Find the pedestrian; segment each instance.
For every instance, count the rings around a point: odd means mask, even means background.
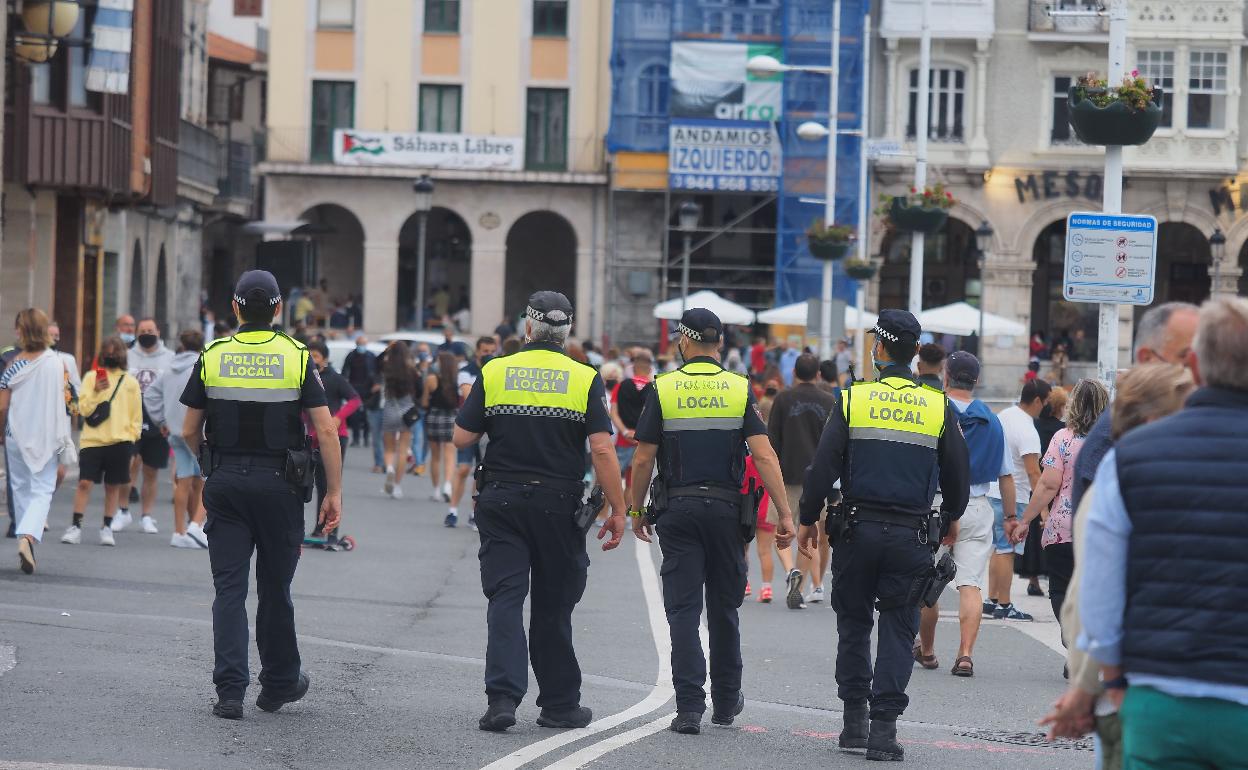
[[[793,386],[794,368],[797,358],[801,354],[796,337],[789,337],[783,344],[783,348],[778,361],[778,369],[783,382],[784,388]]]
[[[773,548],[780,561],[783,571],[787,575],[793,571],[794,560],[791,548],[778,548],[776,541],[776,529],[779,517],[776,507],[772,505],[752,457],[747,456],[745,474],[741,494],[748,494],[752,483],[754,491],[763,487],[764,492],[759,502],[759,509],[757,515],[755,536],[761,576],[763,580],[758,599],[759,603],[769,603],[773,600],[774,561],[772,555]],[[751,585],[747,578],[744,595],[747,599],[751,595]],[[745,557],[748,569],[749,553],[749,543],[745,547]]]
[[[943,370],[947,354],[944,348],[934,343],[926,343],[919,346],[918,359],[916,364],[917,378],[919,383],[928,385],[937,390],[944,390]]]
[[[136,325],[134,317],[127,313],[118,317],[115,322],[115,333],[123,342],[127,348],[132,348],[136,339],[135,335]]]
[[[979,381],[981,369],[978,359],[967,351],[956,351],[948,357],[945,367],[945,392],[955,413],[969,453],[969,497],[955,537],[949,549],[956,566],[955,587],[958,593],[960,638],[958,652],[951,673],[959,677],[974,676],[973,653],[985,607],[982,594],[987,587],[986,577],[993,548],[993,530],[994,512],[987,496],[992,480],[998,480],[1006,526],[1010,528],[1015,520],[1016,498],[1013,475],[1013,464],[1000,421],[987,405],[972,394]],[[939,613],[938,604],[923,609],[916,659],[924,668],[933,669],[939,667],[934,653],[934,639]],[[951,491],[942,483],[942,495],[948,495]]]
[[[917,351],[921,327],[912,313],[888,308],[879,314],[871,354],[879,379],[854,384],[842,393],[841,407],[832,411],[805,479],[800,508],[799,546],[810,551],[818,545],[818,521],[839,479],[843,498],[832,543],[832,606],[837,614],[836,678],[839,698],[844,702],[844,725],[838,739],[841,749],[866,749],[868,760],[902,760],[905,753],[896,736],[896,722],[910,703],[906,691],[914,663],[911,646],[919,627],[919,598],[912,590],[916,580],[932,573],[934,546],[930,520],[938,481],[943,493],[940,513],[951,522],[944,543],[956,541],[967,498],[969,473],[967,449],[954,411],[945,397],[922,386],[908,368]],[[879,608],[878,655],[872,667],[871,639],[877,603]]]
[[[368,349],[368,336],[361,334],[355,338],[355,346],[344,358],[341,374],[361,398],[363,408],[353,413],[347,422],[352,432],[350,446],[369,445],[371,428],[368,412],[373,409],[380,413],[380,398],[379,391],[374,391],[378,367],[376,354]],[[380,458],[374,465],[382,465]]]
[[[315,341],[308,344],[309,355],[319,375],[326,394],[327,407],[337,428],[340,456],[345,459],[347,444],[347,423],[360,407],[363,401],[344,376],[335,370],[329,360],[329,351],[324,341]],[[315,483],[317,492],[316,511],[320,511],[328,491],[328,478],[323,457],[319,452],[316,456]],[[317,522],[311,533],[311,538],[323,538],[327,546],[335,546],[338,541],[337,528],[326,533]],[[309,444],[315,449],[319,449],[319,438],[314,425],[306,417]]]
[[[844,339],[838,339],[836,345],[835,356],[834,358],[837,384],[841,386],[846,386],[851,376],[852,358],[852,354],[849,347],[849,343]]]
[[[1088,510],[1092,497],[1085,495],[1074,518],[1073,535],[1075,566],[1067,591],[1060,619],[1064,644],[1067,649],[1068,689],[1039,724],[1050,726],[1048,738],[1081,738],[1095,727],[1098,766],[1104,770],[1117,770],[1122,767],[1121,724],[1116,710],[1105,701],[1097,663],[1078,647],[1077,642],[1082,630],[1079,614],[1082,575],[1086,568]],[[1180,365],[1155,362],[1139,365],[1117,377],[1115,399],[1111,407],[1112,417],[1111,437],[1115,440],[1137,427],[1178,411],[1194,386],[1190,372]],[[1086,440],[1081,455],[1088,446]]]
[[[207,548],[207,538],[202,529],[205,519],[202,503],[203,477],[198,461],[199,446],[190,447],[182,437],[181,432],[187,410],[180,400],[203,350],[204,340],[202,332],[196,329],[188,329],[179,334],[179,349],[168,369],[153,382],[143,398],[150,418],[167,439],[174,455],[173,534],[169,545],[178,548]]]
[[[649,478],[657,458],[663,494],[651,503],[655,526],[641,513],[647,496],[643,485],[634,485],[631,511],[635,536],[648,543],[657,529],[664,560],[660,572],[672,646],[672,672],[677,712],[669,728],[680,734],[698,734],[705,707],[707,670],[698,631],[705,596],[709,637],[712,724],[731,725],[744,706],[738,610],[743,601],[746,584],[745,546],[750,538],[743,531],[742,491],[747,447],[778,516],[775,538],[781,549],[791,544],[794,528],[778,458],[767,438],[767,429],[756,406],[747,379],[721,368],[719,354],[724,326],[711,310],[691,307],[681,315],[677,345],[683,364],[676,372],[658,377],[645,405],[635,434],[639,443],[633,458],[633,478]],[[756,517],[750,498],[749,522]]]
[[[488,437],[476,445],[456,450],[456,465],[452,481],[448,512],[444,520],[444,527],[453,528],[457,527],[459,508],[467,483],[468,478],[478,465],[480,454],[485,448],[482,443],[488,445]],[[482,336],[475,342],[473,360],[464,360],[457,358],[458,369],[456,374],[457,408],[466,400],[472,386],[479,377],[484,364],[494,357],[498,347],[492,336]],[[469,526],[476,532],[475,515],[470,515]]]
[[[455,422],[454,447],[469,448],[484,435],[490,436],[478,485],[476,517],[479,530],[482,590],[488,600],[485,681],[488,708],[477,724],[484,731],[504,731],[516,723],[516,710],[528,689],[523,607],[531,586],[528,648],[539,688],[537,725],[555,728],[584,728],[592,719],[592,710],[581,704],[581,675],[572,640],[572,613],[585,589],[588,563],[585,533],[575,522],[581,503],[584,444],[589,440],[595,471],[613,513],[597,537],[612,534],[603,551],[619,545],[625,524],[625,507],[601,378],[589,367],[573,361],[564,353],[574,312],[564,294],[541,290],[528,298],[524,328],[529,342],[521,352],[485,364]]]
[[[1068,344],[1059,342],[1054,345],[1051,356],[1051,375],[1050,379],[1055,386],[1060,387],[1065,386],[1065,379],[1069,361],[1068,348]]]
[[[407,468],[406,457],[411,441],[411,426],[417,415],[416,402],[421,396],[422,385],[409,348],[405,342],[395,340],[390,343],[385,353],[381,368],[382,384],[382,410],[381,433],[384,449],[385,480],[383,484],[383,493],[395,499],[401,498],[403,494],[401,486],[402,477]]]
[[[837,372],[837,365],[835,361],[829,359],[820,362],[819,369],[819,375],[817,383],[817,387],[825,392],[835,395],[839,394],[840,386],[840,379]]]
[[[432,500],[450,503],[452,488],[451,479],[455,472],[457,454],[453,442],[454,426],[459,404],[459,396],[457,388],[458,364],[454,355],[448,351],[439,351],[436,368],[425,377],[422,395],[422,405],[425,410],[426,437],[429,445],[429,458],[430,476],[433,488]]]
[[[1248,720],[1248,654],[1240,642],[1248,631],[1248,611],[1238,597],[1239,587],[1248,582],[1248,561],[1243,558],[1248,477],[1243,471],[1248,447],[1248,299],[1220,298],[1208,301],[1200,309],[1198,327],[1187,362],[1199,389],[1188,397],[1182,410],[1120,437],[1097,469],[1087,523],[1087,550],[1080,590],[1081,647],[1099,662],[1107,700],[1120,709],[1125,767],[1243,767],[1239,736]]]
[[[168,467],[170,447],[167,439],[153,421],[144,404],[141,436],[133,446],[134,457],[131,462],[130,477],[132,481],[142,475],[141,496],[141,530],[147,534],[155,534],[159,531],[152,513],[156,496],[159,471]],[[141,391],[145,394],[149,388],[171,365],[175,354],[164,345],[155,319],[148,317],[138,321],[136,340],[127,357],[130,375],[138,382]],[[123,492],[119,510],[113,518],[112,525],[114,532],[124,531],[133,521],[128,506],[134,500],[132,487]]]
[[[1066,588],[1074,569],[1072,518],[1074,514],[1071,492],[1077,459],[1087,434],[1108,405],[1108,392],[1098,380],[1082,379],[1072,390],[1066,417],[1066,427],[1054,436],[1041,463],[1043,471],[1025,512],[1011,527],[1011,536],[1018,543],[1024,539],[1030,522],[1040,516],[1042,509],[1049,506],[1041,543],[1044,549],[1046,569],[1049,577],[1048,594],[1056,618],[1060,619]]]
[[[762,397],[757,400],[760,408],[760,415],[765,423],[769,418],[775,399],[784,387],[778,377],[774,379],[768,379],[765,384],[762,391]]]
[[[767,421],[768,435],[771,445],[779,458],[781,470],[786,481],[786,495],[789,500],[800,500],[802,496],[802,482],[806,469],[813,460],[825,423],[837,404],[837,397],[820,389],[814,384],[818,371],[818,359],[812,354],[801,354],[794,364],[794,386],[779,393],[774,399]],[[789,570],[786,576],[786,605],[791,610],[804,609],[808,603],[823,603],[824,597],[823,578],[827,571],[829,548],[826,531],[820,526],[819,544],[812,554],[798,553],[796,568]],[[804,583],[810,587],[808,594],[803,597],[802,589]],[[826,516],[825,511],[820,514],[821,523]]]
[[[423,476],[429,460],[429,448],[426,436],[426,414],[423,405],[416,413],[416,420],[411,426],[412,437],[411,446],[411,464],[408,470],[409,474],[415,476]],[[428,344],[422,342],[415,345],[414,356],[418,379],[423,386],[432,364],[432,358]]]
[[[281,295],[275,277],[265,270],[252,270],[241,275],[234,291],[233,309],[241,324],[235,335],[216,340],[204,350],[181,399],[187,410],[182,433],[188,446],[198,446],[206,434],[208,455],[202,469],[207,475],[204,492],[210,560],[216,596],[212,607],[215,662],[213,678],[218,697],[212,713],[220,718],[237,719],[243,716],[242,699],[249,682],[248,652],[249,636],[246,608],[247,578],[253,551],[256,555],[257,604],[255,634],[261,660],[259,709],[272,712],[305,696],[311,681],[300,665],[290,587],[300,554],[303,504],[309,494],[313,468],[300,417],[306,410],[317,431],[329,486],[317,523],[330,532],[338,525],[341,512],[341,463],[337,429],[326,405],[325,390],[304,346],[271,327],[281,315]]]
[[[54,320],[49,320],[48,331],[50,342],[49,347],[56,352],[63,362],[68,379],[69,395],[71,401],[77,398],[82,388],[81,377],[76,359],[73,354],[59,350],[60,331],[59,324]],[[56,477],[56,485],[58,489],[66,476],[68,469],[66,463],[71,456],[67,453],[60,454],[61,462],[58,466]],[[71,414],[71,430],[73,426],[74,415]],[[0,372],[6,367],[0,366]]]
[[[1007,449],[1011,458],[1016,500],[1013,516],[1022,516],[1041,474],[1040,461],[1042,450],[1034,421],[1042,410],[1051,387],[1042,380],[1032,380],[1023,385],[1018,403],[1000,412],[998,418],[1003,428]],[[1033,616],[1017,608],[1010,599],[1016,556],[1024,553],[1024,542],[1014,543],[1005,526],[1005,516],[999,484],[995,483],[990,486],[988,497],[994,513],[993,536],[994,552],[990,559],[988,577],[988,601],[983,604],[984,615],[999,619],[1025,621],[1034,620]]]
[[[611,417],[616,427],[616,454],[625,482],[625,499],[630,501],[632,484],[631,463],[637,445],[635,431],[647,398],[653,387],[653,371],[654,357],[650,350],[638,346],[629,358],[632,374],[629,378],[622,380],[610,394],[611,404]],[[645,479],[640,482],[645,485],[650,479]]]
[[[5,448],[9,478],[12,486],[9,502],[14,519],[20,570],[32,575],[36,568],[35,545],[42,541],[60,463],[75,461],[66,397],[68,376],[64,361],[49,347],[48,318],[40,309],[28,308],[17,313],[15,324],[18,351],[0,377],[0,432]]]

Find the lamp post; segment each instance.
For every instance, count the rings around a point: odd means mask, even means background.
[[[1219,290],[1220,267],[1225,256],[1226,238],[1220,228],[1215,228],[1214,232],[1210,238],[1209,241],[1214,269],[1213,281],[1211,286],[1210,297],[1212,298],[1216,296]]]
[[[991,248],[994,231],[985,219],[975,231],[975,236],[977,248],[977,263],[980,275],[979,310],[979,323],[978,336],[980,358],[982,363],[984,348],[985,281],[984,276],[987,254]]]
[[[432,207],[434,184],[430,177],[426,174],[417,179],[413,184],[416,203],[416,213],[418,220],[417,269],[415,301],[415,323],[418,330],[424,329],[425,266],[426,258],[426,234],[428,214]]]
[[[678,228],[682,234],[683,248],[681,283],[681,307],[682,315],[687,309],[689,290],[689,280],[692,236],[699,223],[701,208],[694,200],[684,200],[678,208]]]
[[[915,189],[922,194],[927,182],[927,167],[929,128],[929,112],[931,65],[931,33],[929,21],[929,0],[920,0],[920,54],[916,111],[916,136]],[[910,261],[908,310],[917,318],[922,312],[923,278],[925,253],[925,233],[919,229],[912,234]]]

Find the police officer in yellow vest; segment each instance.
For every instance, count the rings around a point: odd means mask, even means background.
[[[453,440],[458,449],[467,449],[488,433],[489,441],[477,478],[476,520],[481,543],[479,557],[483,592],[488,600],[485,687],[489,707],[479,721],[480,730],[502,732],[516,723],[516,709],[526,693],[528,664],[530,660],[539,685],[537,725],[554,728],[584,728],[593,719],[591,710],[581,704],[581,674],[573,646],[571,617],[585,590],[588,564],[586,533],[574,520],[582,502],[586,439],[590,446],[594,470],[613,512],[597,538],[610,534],[603,551],[617,547],[625,529],[625,504],[603,384],[595,370],[568,357],[563,351],[572,325],[573,306],[561,292],[538,291],[528,299],[525,323],[526,346],[518,353],[487,361],[458,413]],[[530,622],[527,650],[523,622],[523,605],[531,583]]]
[[[226,719],[242,718],[242,699],[249,680],[246,602],[250,559],[255,550],[257,591],[256,638],[261,660],[259,708],[272,712],[305,696],[310,679],[300,668],[290,587],[299,557],[304,528],[303,508],[312,470],[300,417],[306,410],[318,434],[329,488],[319,515],[322,527],[332,531],[341,514],[341,462],[337,431],[327,407],[324,388],[304,346],[271,327],[281,308],[280,290],[273,274],[257,269],[243,274],[236,285],[233,308],[241,324],[235,335],[215,340],[204,350],[180,400],[188,407],[182,433],[189,446],[207,445],[201,456],[202,472],[208,476],[202,497],[207,513],[206,531],[216,596],[213,605],[215,664],[213,676],[219,698],[212,713]]]
[[[678,711],[669,729],[682,734],[698,735],[705,707],[706,663],[698,635],[705,593],[709,635],[712,723],[730,726],[745,704],[741,689],[742,663],[737,612],[743,600],[747,573],[744,551],[742,492],[747,446],[779,516],[776,532],[777,547],[789,547],[795,531],[779,464],[746,378],[723,369],[718,356],[724,333],[719,318],[707,308],[692,308],[682,314],[677,345],[684,364],[676,371],[658,376],[634,431],[638,443],[632,466],[632,479],[649,479],[657,457],[661,485],[666,488],[666,505],[659,494],[652,504],[661,546],[663,597],[672,640],[672,673]],[[635,483],[633,489],[634,534],[647,543],[653,530],[641,513],[646,497],[646,484]],[[752,504],[747,510],[751,525],[755,522]]]
[[[838,643],[835,673],[839,697],[844,703],[844,727],[839,737],[841,749],[867,749],[867,759],[902,760],[905,754],[896,739],[896,721],[909,703],[905,691],[913,667],[912,647],[919,625],[919,598],[912,593],[917,579],[932,570],[934,548],[928,526],[938,483],[943,494],[942,511],[953,522],[945,540],[952,543],[970,491],[968,451],[954,412],[942,392],[918,383],[909,366],[917,351],[921,328],[912,313],[887,309],[879,314],[872,353],[878,380],[855,383],[841,393],[841,408],[830,416],[806,476],[800,508],[799,548],[817,548],[819,514],[840,478],[845,526],[834,535],[831,603],[837,613]],[[872,670],[870,645],[874,614],[879,609],[878,657]]]

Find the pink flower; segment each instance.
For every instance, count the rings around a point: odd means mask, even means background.
[[[1134,77],[1139,77],[1139,71],[1137,70],[1132,70],[1131,74],[1133,78]]]
[[[917,192],[917,190],[915,187],[911,187],[910,189],[910,193],[912,193],[912,194]]]

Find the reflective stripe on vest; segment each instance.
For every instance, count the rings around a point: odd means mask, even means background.
[[[590,388],[596,375],[593,369],[570,358],[563,352],[539,349],[532,349],[488,361],[482,369],[486,417],[506,415],[555,417],[585,423]]]
[[[265,403],[299,402],[307,364],[307,350],[302,344],[271,330],[242,332],[212,344],[202,354],[201,376],[209,399]]]
[[[854,384],[842,402],[851,440],[888,441],[916,445],[935,450],[944,429],[946,406],[944,395],[903,378],[891,377],[875,382],[866,382]]]
[[[745,411],[748,407],[749,385],[746,379],[715,364],[704,362],[689,363],[673,372],[657,376],[655,383],[665,432],[691,430],[739,430],[743,427]]]

